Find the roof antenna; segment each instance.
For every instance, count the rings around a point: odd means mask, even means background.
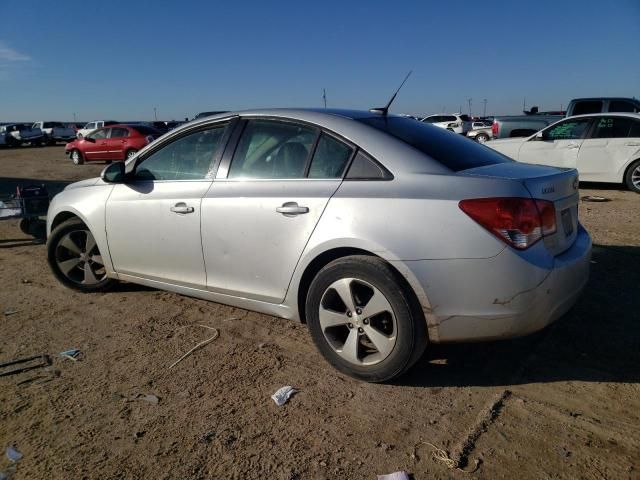
[[[405,83],[406,81],[412,73],[412,71],[409,71],[408,73],[385,107],[372,108],[372,109],[368,110],[373,113],[379,113],[383,115],[383,116],[387,116],[389,108],[396,97],[398,93]]]

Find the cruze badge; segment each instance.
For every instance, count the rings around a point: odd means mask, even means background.
[[[549,187],[542,188],[542,194],[547,194],[555,192],[555,191],[554,187],[551,186]]]

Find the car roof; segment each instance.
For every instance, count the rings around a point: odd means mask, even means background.
[[[576,115],[569,117],[565,118],[582,118],[599,117],[604,116],[629,117],[640,120],[640,113],[626,112],[604,112],[600,113],[596,113]],[[566,119],[561,119],[564,120]]]
[[[636,103],[640,101],[639,100],[635,98],[627,97],[584,97],[582,98],[576,98],[572,100],[572,102],[581,101],[602,101],[609,100],[609,101],[613,100],[615,101],[620,100],[636,102]]]

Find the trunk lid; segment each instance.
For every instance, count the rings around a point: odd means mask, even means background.
[[[484,176],[495,178],[503,178],[521,182],[528,190],[532,198],[550,201],[554,203],[556,214],[556,232],[543,238],[545,246],[553,255],[557,255],[568,249],[575,241],[578,228],[578,172],[574,169],[563,169],[546,166],[511,162],[485,166],[466,170],[458,173],[465,175]]]

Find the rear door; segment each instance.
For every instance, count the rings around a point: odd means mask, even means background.
[[[592,121],[591,117],[568,119],[557,123],[541,131],[538,135],[534,136],[523,142],[520,148],[517,160],[524,163],[541,164],[565,168],[577,168],[578,153],[584,138]]]
[[[302,252],[329,200],[340,185],[343,173],[354,151],[350,145],[314,127],[294,122],[271,119],[252,119],[240,125],[243,130],[232,157],[225,155],[212,186],[203,199],[202,208],[202,225],[203,247],[207,273],[207,288],[216,292],[274,303],[283,301],[293,272]]]
[[[605,116],[597,117],[590,133],[589,138],[585,139],[579,153],[578,168],[582,180],[588,181],[617,182],[622,182],[625,168],[630,161],[640,156],[640,121],[629,116]]]
[[[107,147],[109,159],[114,160],[119,160],[121,161],[125,159],[125,153],[126,141],[130,134],[129,129],[122,127],[110,127],[111,134],[107,140]]]

